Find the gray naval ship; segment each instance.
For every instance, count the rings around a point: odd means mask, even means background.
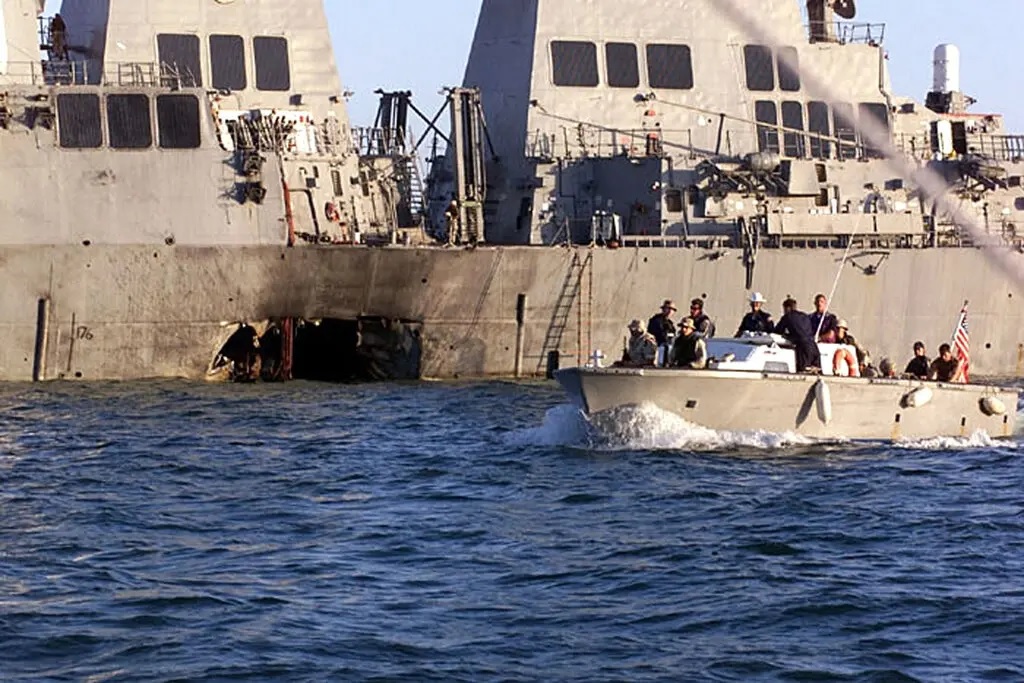
[[[427,153],[427,127],[411,134],[419,110],[405,93],[383,93],[375,127],[355,130],[349,123],[322,4],[314,0],[63,0],[59,20],[44,16],[40,0],[0,0],[0,174],[6,219],[0,228],[1,327],[0,379],[255,378],[439,378],[542,374],[553,366],[581,364],[596,348],[617,356],[628,320],[653,311],[663,299],[702,297],[721,331],[739,322],[751,289],[777,303],[790,295],[807,302],[841,275],[833,305],[875,355],[906,356],[919,337],[932,349],[950,336],[962,303],[970,300],[973,374],[1024,374],[1023,291],[996,271],[974,239],[908,180],[893,173],[856,124],[869,119],[885,127],[899,151],[943,175],[955,204],[979,218],[991,248],[1017,254],[1024,244],[1024,136],[1007,135],[1000,115],[976,113],[959,83],[959,53],[950,45],[936,49],[935,82],[923,103],[891,92],[882,24],[863,22],[849,0],[762,0],[747,9],[785,43],[762,45],[719,15],[715,0],[661,0],[654,22],[638,0],[484,0],[464,82],[448,94],[449,129],[435,132],[444,143]],[[822,72],[843,97],[826,102],[808,92],[800,68]],[[421,180],[417,155],[430,157],[430,177]]]

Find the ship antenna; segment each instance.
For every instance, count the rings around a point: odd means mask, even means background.
[[[831,305],[832,300],[837,289],[845,266],[849,259],[849,255],[854,242],[854,237],[858,231],[860,223],[864,216],[864,213],[859,213],[854,223],[853,229],[848,238],[847,244],[826,302],[826,309],[825,313],[827,313]],[[825,315],[823,314],[820,319],[814,336],[815,340],[819,339],[820,333],[825,320]]]

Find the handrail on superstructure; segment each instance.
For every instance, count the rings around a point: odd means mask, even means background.
[[[71,86],[143,87],[188,88],[200,87],[194,75],[171,64],[156,62],[107,62],[98,81],[94,83],[88,60],[50,60],[46,61],[8,61],[6,73],[0,74],[0,84],[46,87],[54,85]]]

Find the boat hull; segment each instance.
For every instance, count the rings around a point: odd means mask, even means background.
[[[572,368],[559,371],[555,376],[576,403],[590,415],[603,415],[614,409],[651,403],[692,423],[714,429],[736,431],[760,430],[826,439],[889,440],[971,435],[980,430],[993,437],[1009,437],[1014,433],[1018,390],[991,386],[931,383],[904,380],[832,377],[825,378],[802,374],[783,374],[671,369],[598,369]],[[1006,409],[1002,414],[985,414],[999,404]],[[923,405],[912,407],[915,395]]]

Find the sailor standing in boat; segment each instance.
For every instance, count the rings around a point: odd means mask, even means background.
[[[803,372],[813,368],[820,368],[820,354],[814,337],[815,329],[812,324],[810,316],[803,312],[797,310],[797,302],[791,298],[787,298],[783,304],[784,314],[775,328],[774,332],[782,335],[794,344],[795,349],[797,372]]]
[[[828,310],[829,303],[827,298],[824,294],[820,293],[814,297],[815,312],[810,315],[810,319],[812,327],[818,336],[818,340],[827,343],[835,343],[835,338],[837,333],[838,321],[836,316]]]
[[[740,337],[745,333],[770,333],[774,328],[774,324],[769,313],[763,310],[763,306],[766,301],[765,297],[759,292],[754,292],[750,298],[750,305],[751,311],[744,316],[738,329],[734,337]]]
[[[676,330],[675,325],[671,318],[672,314],[677,310],[672,300],[665,300],[662,305],[660,313],[651,317],[648,323],[647,331],[653,335],[658,345],[663,345],[670,342],[669,337],[674,337]]]
[[[677,338],[673,347],[672,360],[672,366],[681,367],[696,369],[702,369],[706,367],[707,359],[707,353],[706,344],[702,336],[696,332],[694,319],[688,317],[683,319],[681,323],[680,334]]]

